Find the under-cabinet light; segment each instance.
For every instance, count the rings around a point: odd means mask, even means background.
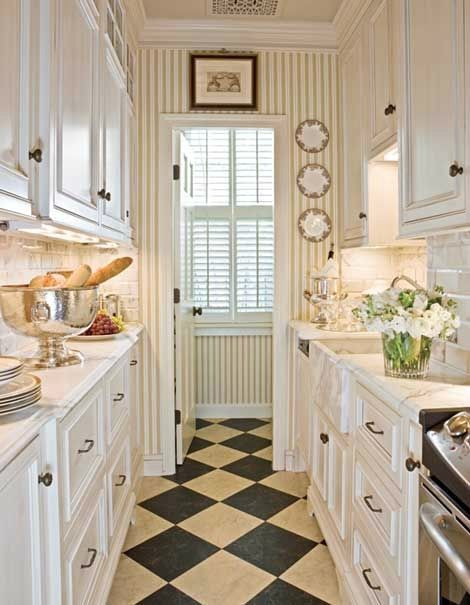
[[[72,231],[55,227],[51,225],[44,224],[39,227],[22,227],[18,229],[18,231],[38,236],[51,238],[72,243],[78,243],[82,244],[86,243],[90,244],[95,243],[99,243],[99,238],[82,234]]]

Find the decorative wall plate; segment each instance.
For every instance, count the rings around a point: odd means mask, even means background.
[[[312,208],[306,210],[299,216],[298,223],[298,229],[303,238],[311,242],[320,242],[327,238],[330,234],[332,229],[331,219],[327,213],[321,209]]]
[[[303,121],[298,127],[295,134],[295,138],[298,145],[305,151],[309,153],[318,153],[325,149],[329,142],[329,131],[323,123],[315,119]]]
[[[297,185],[302,194],[309,198],[319,198],[325,195],[329,191],[331,184],[331,178],[327,169],[323,166],[319,164],[314,163],[305,165],[299,172],[297,179]]]

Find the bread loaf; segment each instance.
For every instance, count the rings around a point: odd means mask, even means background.
[[[85,265],[81,265],[74,270],[68,278],[65,283],[65,287],[80,287],[84,285],[90,277],[92,273],[92,271],[89,265],[83,264]]]
[[[86,282],[84,286],[93,286],[98,285],[114,277],[123,271],[127,268],[133,263],[132,258],[128,257],[122,257],[112,261],[112,262],[94,272]]]

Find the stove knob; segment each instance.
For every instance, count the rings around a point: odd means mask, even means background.
[[[406,469],[410,472],[413,472],[416,468],[420,468],[421,467],[421,463],[419,461],[415,461],[412,457],[406,459],[405,464]]]

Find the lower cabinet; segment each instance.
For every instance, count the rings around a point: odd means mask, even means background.
[[[44,483],[39,483],[38,478],[43,472],[40,448],[40,440],[37,436],[0,474],[0,508],[1,530],[0,555],[0,603],[20,605],[48,605],[53,602],[48,597],[46,586],[46,571],[43,553],[46,537],[46,528],[43,519],[44,508],[42,500],[42,492],[47,488]]]

